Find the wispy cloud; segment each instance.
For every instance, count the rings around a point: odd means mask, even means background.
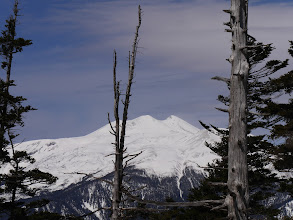
[[[39,108],[39,112],[36,117],[30,116],[27,121],[35,126],[27,127],[26,135],[31,138],[38,138],[43,137],[37,127],[43,123],[46,128],[54,130],[52,137],[68,136],[71,130],[73,135],[84,129],[89,132],[106,123],[106,113],[112,109],[112,54],[114,47],[118,52],[118,69],[120,78],[125,80],[127,73],[127,56],[133,40],[135,27],[137,23],[137,4],[141,3],[143,11],[142,28],[140,34],[139,50],[134,89],[130,111],[130,118],[136,117],[142,114],[149,114],[163,118],[171,114],[176,114],[194,123],[199,119],[206,119],[213,123],[218,122],[220,126],[225,126],[226,115],[216,112],[213,107],[218,105],[216,98],[219,93],[227,93],[225,85],[218,82],[213,82],[209,80],[212,76],[217,75],[229,77],[230,65],[224,60],[230,56],[230,34],[224,32],[223,22],[228,21],[230,17],[221,10],[230,8],[230,2],[225,0],[191,0],[187,1],[167,0],[131,1],[133,0],[113,1],[73,0],[69,2],[56,0],[48,2],[33,1],[35,7],[44,7],[38,12],[30,9],[32,2],[27,0],[23,6],[24,20],[21,26],[21,32],[33,40],[34,44],[31,48],[27,48],[16,60],[15,72],[19,86],[16,92],[20,92],[31,101],[33,105]],[[287,1],[253,1],[249,10],[249,33],[265,43],[274,43],[277,49],[271,58],[287,59],[288,40],[292,40],[293,30],[291,23],[293,19],[292,4]],[[56,123],[64,118],[62,129],[56,128]],[[57,110],[47,111],[50,107]],[[81,119],[83,124],[78,128]],[[68,133],[63,131],[69,129]]]

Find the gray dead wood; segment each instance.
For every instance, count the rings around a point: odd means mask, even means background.
[[[162,202],[150,200],[141,199],[137,196],[135,196],[130,193],[126,190],[123,190],[123,191],[127,196],[129,198],[142,204],[146,204],[159,206],[172,207],[201,207],[199,206],[211,207],[212,205],[219,204],[224,204],[225,200],[224,199],[218,200],[207,200],[188,202]]]
[[[127,119],[131,93],[131,88],[133,81],[135,65],[138,41],[138,35],[139,29],[141,25],[141,9],[139,5],[138,10],[138,15],[139,21],[136,29],[134,41],[132,47],[132,52],[129,56],[129,71],[128,82],[124,101],[121,102],[124,104],[123,116],[122,119],[121,132],[120,129],[119,106],[120,98],[121,93],[120,92],[119,83],[116,78],[116,70],[117,60],[116,51],[114,51],[113,76],[114,101],[114,114],[116,125],[115,123],[115,128],[110,124],[112,130],[115,137],[115,162],[113,186],[112,194],[112,214],[111,219],[114,220],[120,219],[120,206],[122,195],[122,185],[124,173],[123,174],[124,169],[123,164],[124,154],[126,150],[124,144],[125,140],[126,128]]]
[[[214,76],[216,77],[212,77],[211,79],[221,81],[228,83],[230,83],[230,79],[218,76]]]
[[[230,110],[226,109],[215,107],[215,109],[216,109],[223,112],[228,113],[230,112],[228,111]]]
[[[246,220],[248,217],[247,211],[249,198],[248,185],[247,151],[247,85],[249,66],[247,55],[247,29],[248,7],[248,0],[231,0],[231,8],[229,8],[232,37],[232,54],[230,59],[232,67],[231,69],[230,86],[229,120],[228,163],[228,179],[227,183],[229,192],[226,199],[226,203],[228,207],[228,219],[239,220]]]

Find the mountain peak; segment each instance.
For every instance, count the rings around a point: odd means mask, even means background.
[[[201,130],[193,126],[176,116],[171,116],[164,120],[158,120],[149,115],[145,115],[129,121],[127,123],[125,143],[129,153],[136,153],[143,151],[141,155],[132,161],[132,165],[139,169],[141,169],[152,175],[163,176],[174,176],[178,175],[187,167],[191,167],[197,170],[201,170],[197,165],[205,166],[218,156],[205,146],[206,141],[211,142],[216,140],[216,137],[204,130]],[[98,175],[102,176],[112,172],[114,168],[112,162],[113,158],[110,155],[114,153],[113,146],[114,136],[109,133],[111,129],[109,125],[105,126],[90,134],[82,137],[67,138],[52,140],[40,140],[25,142],[18,145],[17,150],[25,150],[36,159],[36,164],[30,165],[30,169],[37,167],[42,171],[51,173],[59,178],[55,187],[55,189],[61,188],[72,183],[78,182],[83,176],[73,174],[77,172],[94,173],[99,171]]]
[[[174,115],[170,115],[166,120],[175,120],[173,119],[178,120],[182,120],[182,119]]]
[[[141,116],[140,116],[132,120],[158,120],[156,119],[150,115],[143,115]]]

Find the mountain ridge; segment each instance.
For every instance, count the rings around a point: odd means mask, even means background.
[[[135,166],[138,169],[144,169],[149,175],[153,174],[159,176],[171,176],[175,174],[179,174],[183,171],[185,167],[192,167],[200,171],[203,169],[198,166],[203,166],[219,157],[204,145],[205,141],[215,141],[217,137],[205,130],[201,130],[193,126],[181,119],[175,116],[171,116],[164,120],[158,120],[148,115],[136,118],[127,122],[125,146],[128,148],[128,153],[137,153],[143,150],[143,153],[130,164]],[[16,147],[17,150],[25,150],[36,159],[36,163],[32,165],[27,164],[30,169],[36,167],[45,172],[49,172],[58,177],[57,184],[49,188],[52,190],[57,190],[78,182],[82,179],[75,172],[86,173],[97,173],[98,176],[103,176],[113,171],[114,167],[112,162],[114,150],[112,143],[114,140],[114,136],[110,134],[110,126],[106,125],[87,135],[80,137],[52,139],[46,139],[23,142]],[[197,158],[196,162],[193,158]]]
[[[171,197],[176,201],[186,201],[190,188],[197,187],[205,174],[204,167],[215,159],[220,157],[205,146],[205,142],[220,141],[218,137],[204,129],[199,129],[175,116],[171,116],[164,120],[158,120],[148,115],[127,121],[125,145],[128,149],[128,153],[143,152],[139,157],[135,158],[126,171],[127,175],[133,180],[126,183],[133,189],[140,189],[140,195],[146,199],[162,201],[167,197]],[[28,169],[32,169],[36,167],[45,172],[49,172],[59,178],[57,184],[45,188],[39,193],[40,198],[45,198],[51,201],[43,210],[66,214],[84,215],[102,207],[111,206],[111,186],[95,179],[100,177],[112,181],[114,168],[113,161],[114,146],[110,143],[114,142],[114,136],[110,134],[110,125],[108,124],[89,134],[81,137],[36,140],[24,142],[17,145],[16,149],[26,151],[37,160],[35,164],[26,164]],[[280,194],[272,198],[269,203],[273,202],[285,214],[292,215],[293,201],[286,195]],[[108,219],[110,214],[106,211],[101,211],[85,218],[86,220]],[[0,169],[5,173],[9,168],[8,166]]]

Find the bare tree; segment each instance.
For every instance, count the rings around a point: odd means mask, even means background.
[[[129,155],[125,156],[126,152],[125,141],[126,128],[131,92],[131,88],[133,81],[135,65],[137,51],[138,45],[138,35],[139,29],[141,25],[141,9],[139,5],[138,10],[138,15],[139,21],[136,29],[134,41],[132,47],[132,53],[129,52],[129,71],[128,82],[124,101],[122,101],[124,107],[122,119],[121,130],[120,129],[119,105],[120,99],[120,85],[116,78],[116,72],[117,58],[115,49],[114,51],[113,78],[114,92],[114,114],[116,125],[115,123],[115,128],[112,126],[108,114],[108,118],[112,131],[111,133],[115,136],[115,144],[114,142],[115,150],[115,162],[114,178],[112,194],[113,194],[112,201],[112,215],[111,219],[115,220],[120,218],[120,206],[122,195],[122,186],[124,171],[127,165],[127,162],[137,156],[139,154]],[[123,160],[127,158],[126,162],[123,164]]]
[[[74,174],[84,175],[106,183],[112,186],[112,203],[111,207],[101,207],[89,213],[85,214],[79,217],[85,217],[93,214],[99,211],[106,210],[111,210],[112,214],[111,219],[114,220],[121,219],[121,212],[126,208],[121,207],[122,199],[122,195],[128,192],[123,184],[123,179],[126,174],[124,172],[127,167],[128,162],[132,160],[142,153],[128,154],[125,145],[126,127],[131,94],[131,89],[133,81],[138,45],[139,30],[141,26],[141,8],[139,4],[138,9],[138,24],[136,27],[135,37],[133,43],[131,53],[129,50],[129,70],[128,81],[124,100],[119,99],[121,95],[120,86],[120,82],[116,79],[117,56],[116,50],[114,50],[113,63],[113,79],[114,101],[114,109],[115,126],[112,125],[110,118],[110,114],[108,112],[108,121],[111,129],[110,133],[115,136],[115,142],[111,144],[113,144],[115,148],[115,153],[108,155],[115,155],[114,168],[114,181],[109,181],[105,179],[105,176],[99,177],[95,177],[93,173],[90,174],[81,172],[75,172]],[[120,100],[124,106],[122,119],[120,122],[119,108]]]
[[[158,206],[173,207],[197,207],[201,206],[210,207],[212,211],[218,209],[228,208],[228,219],[235,220],[242,220],[247,219],[248,202],[249,198],[248,187],[247,162],[247,103],[246,99],[247,93],[247,85],[249,66],[247,55],[248,46],[247,45],[247,27],[248,5],[248,0],[231,0],[231,8],[223,11],[230,14],[230,22],[224,23],[230,28],[225,30],[232,33],[232,54],[228,60],[232,66],[230,79],[226,79],[221,77],[216,77],[215,79],[230,82],[231,89],[229,110],[219,109],[222,111],[229,112],[229,141],[228,164],[228,179],[227,183],[210,183],[216,185],[227,186],[229,193],[224,199],[216,200],[206,200],[190,202],[161,202],[141,199],[128,191],[122,184],[124,173],[127,163],[140,154],[126,155],[125,139],[127,118],[131,92],[131,87],[133,79],[138,40],[138,32],[141,25],[141,9],[139,5],[138,14],[139,22],[136,28],[135,38],[132,47],[132,53],[129,52],[129,75],[127,88],[124,101],[122,101],[124,107],[122,123],[120,126],[119,108],[120,96],[120,84],[116,78],[116,70],[117,60],[116,51],[114,51],[113,73],[114,105],[115,128],[111,123],[109,113],[108,120],[111,127],[111,132],[115,137],[115,159],[114,182],[107,182],[113,186],[113,190],[112,207],[98,209],[112,209],[112,214],[111,219],[114,220],[121,218],[120,211],[126,209],[121,207],[122,194],[133,200],[143,204],[149,204]]]
[[[128,193],[126,193],[129,197],[141,203],[165,206],[176,206],[180,207],[193,206],[209,206],[217,204],[218,206],[211,208],[211,210],[226,208],[228,208],[228,219],[235,220],[243,220],[248,218],[248,212],[247,214],[249,200],[248,181],[247,156],[247,86],[249,67],[247,52],[248,48],[247,43],[247,29],[248,7],[248,0],[231,0],[231,8],[223,11],[230,14],[230,22],[224,23],[230,28],[225,30],[232,33],[232,54],[228,60],[232,66],[230,79],[221,78],[217,77],[216,80],[229,81],[230,85],[230,99],[229,110],[218,109],[225,112],[229,112],[229,134],[228,169],[228,179],[227,183],[210,183],[216,185],[223,185],[228,187],[228,194],[224,200],[217,200],[197,201],[184,203],[174,203],[150,201],[142,200]]]
[[[229,60],[232,66],[231,70],[230,85],[229,121],[229,139],[228,144],[229,148],[228,153],[228,180],[227,182],[229,193],[226,198],[226,202],[228,209],[228,219],[239,220],[247,219],[247,212],[249,199],[248,182],[247,153],[247,86],[249,67],[247,55],[247,29],[248,7],[248,0],[231,0],[231,6],[230,10],[223,10],[230,14],[230,22],[226,24],[230,27],[227,31],[232,33],[232,54]]]

